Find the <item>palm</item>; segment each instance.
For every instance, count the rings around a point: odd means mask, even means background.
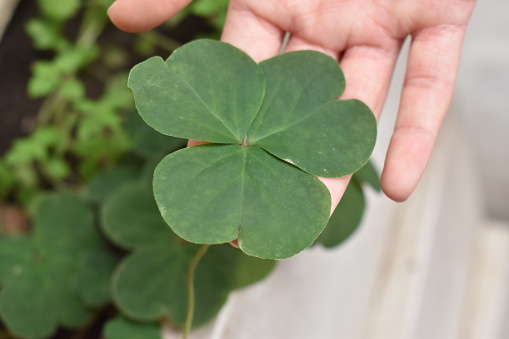
[[[235,45],[245,51],[258,61],[278,54],[285,31],[292,34],[286,50],[315,49],[336,58],[343,68],[348,86],[342,98],[356,98],[365,102],[373,111],[378,118],[386,96],[395,63],[403,41],[409,34],[412,38],[405,80],[396,125],[387,156],[382,177],[382,187],[387,195],[397,201],[405,200],[413,190],[425,168],[443,117],[447,110],[451,97],[465,29],[474,6],[475,0],[256,0],[231,0],[229,11],[222,39]],[[183,8],[191,0],[117,0],[109,15],[119,27],[129,31],[139,31],[154,27]],[[341,197],[348,182],[347,178],[323,180],[331,192],[334,208]]]

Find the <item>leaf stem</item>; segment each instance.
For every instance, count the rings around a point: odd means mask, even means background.
[[[168,37],[154,30],[151,30],[139,33],[138,34],[141,38],[155,44],[159,47],[169,52],[172,52],[176,49],[182,45],[179,42]]]
[[[285,32],[278,54],[283,54],[285,51],[289,41],[290,37],[291,37],[291,33],[289,32]]]
[[[187,284],[188,296],[187,300],[188,302],[188,306],[185,324],[182,339],[187,339],[190,333],[192,325],[194,314],[195,299],[194,282],[194,276],[196,268],[198,264],[211,245],[203,245],[196,253],[192,259],[187,273]]]

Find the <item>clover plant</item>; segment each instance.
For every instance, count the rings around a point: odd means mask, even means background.
[[[182,241],[167,227],[158,210],[152,194],[150,182],[142,177],[139,181],[126,183],[117,189],[106,199],[102,212],[103,229],[109,238],[119,246],[133,252],[120,263],[112,280],[113,299],[121,311],[131,318],[141,321],[156,321],[160,319],[168,319],[177,326],[184,326],[187,315],[187,296],[188,283],[185,276],[193,259],[199,250],[200,246]],[[197,326],[211,319],[218,311],[231,290],[243,287],[265,277],[272,269],[274,265],[273,261],[249,257],[228,245],[212,247],[203,258],[196,270],[196,282],[193,289],[196,293],[196,309],[193,325]],[[245,272],[245,267],[249,267],[249,272]]]
[[[210,40],[198,40],[180,47],[166,61],[154,56],[131,69],[128,86],[132,89],[138,111],[147,124],[162,134],[203,141],[210,143],[176,151],[165,157],[155,169],[153,181],[154,195],[163,218],[178,235],[189,242],[204,244],[221,244],[238,239],[239,246],[247,254],[261,258],[282,259],[296,254],[314,243],[328,222],[331,205],[330,193],[317,176],[331,178],[346,176],[357,171],[366,164],[374,146],[376,135],[376,120],[367,106],[358,100],[338,100],[345,87],[344,77],[336,60],[316,51],[301,51],[285,53],[257,64],[245,53],[229,44]]]
[[[93,214],[86,202],[74,195],[59,193],[52,193],[41,199],[34,213],[34,229],[30,235],[19,235],[0,239],[0,288],[0,316],[11,333],[24,338],[37,338],[48,337],[60,326],[75,328],[83,326],[93,318],[95,309],[110,300],[109,285],[111,271],[116,263],[116,257],[108,248],[98,229],[95,225]]]

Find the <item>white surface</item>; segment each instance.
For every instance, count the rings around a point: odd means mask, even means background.
[[[507,224],[503,223],[487,222],[482,228],[475,245],[473,254],[474,258],[471,269],[468,292],[466,297],[465,310],[460,338],[471,339],[481,338],[488,339],[509,338],[509,333],[507,329],[507,300],[509,300],[509,266],[507,260],[509,256],[509,228]]]
[[[490,217],[502,219],[509,221],[509,170],[509,108],[509,0],[495,0],[477,2],[465,41],[463,55],[457,85],[455,100],[455,107],[461,111],[462,118],[466,123],[469,139],[476,162],[480,169],[482,188],[482,193],[486,199],[484,205]]]

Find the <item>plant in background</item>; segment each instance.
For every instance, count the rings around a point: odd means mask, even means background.
[[[116,257],[108,248],[106,243],[94,223],[93,213],[83,200],[73,195],[54,193],[41,199],[38,203],[33,216],[33,232],[29,235],[18,235],[1,239],[0,244],[0,285],[2,289],[0,293],[0,315],[12,333],[25,338],[35,338],[46,337],[55,332],[57,326],[78,327],[86,325],[93,317],[95,308],[109,301],[109,274],[116,262]]]
[[[89,0],[55,1],[38,0],[40,16],[27,22],[26,31],[32,39],[34,48],[45,52],[42,59],[35,61],[32,65],[32,74],[27,87],[28,97],[44,99],[35,120],[32,133],[27,137],[16,140],[11,148],[0,161],[0,197],[14,196],[21,204],[28,204],[42,187],[77,187],[88,180],[102,168],[114,165],[131,147],[123,123],[125,110],[132,106],[132,96],[126,86],[127,68],[137,56],[129,55],[120,43],[99,44],[99,39],[109,23],[106,10],[112,1]],[[180,45],[170,39],[153,34],[137,36],[138,45],[150,46],[150,52],[164,50],[167,54]],[[69,33],[69,28],[77,25],[76,32]]]
[[[0,177],[3,179],[0,192],[4,197],[12,193],[16,195],[17,200],[27,204],[46,183],[56,187],[80,184],[81,180],[90,177],[103,165],[114,163],[118,157],[129,149],[129,143],[122,125],[122,120],[119,111],[131,105],[131,97],[125,89],[125,73],[102,72],[112,76],[101,79],[104,91],[98,98],[92,99],[87,93],[84,77],[86,69],[91,70],[105,64],[97,40],[109,21],[105,12],[111,1],[86,0],[56,1],[38,0],[40,17],[32,19],[26,24],[26,30],[32,39],[34,47],[51,55],[50,59],[37,60],[32,66],[32,76],[28,84],[28,93],[31,98],[45,98],[36,117],[33,134],[15,141],[12,147],[0,162]],[[69,21],[79,15],[80,23],[75,37],[66,33]]]

